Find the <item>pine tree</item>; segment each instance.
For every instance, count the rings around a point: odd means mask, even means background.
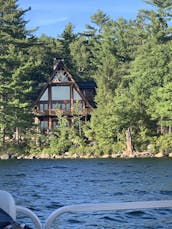
[[[23,18],[27,10],[20,9],[18,5],[16,0],[0,0],[1,9],[0,16],[0,22],[1,26],[0,31],[0,51],[1,49],[0,58],[0,118],[1,140],[5,142],[5,137],[12,138],[15,130],[16,130],[16,138],[19,142],[19,129],[24,131],[28,123],[29,119],[27,119],[28,115],[30,116],[31,110],[30,102],[27,98],[32,89],[32,82],[30,78],[31,71],[37,64],[33,60],[32,56],[28,56],[30,46],[36,43],[36,38],[32,35],[31,31],[25,30],[26,22]]]
[[[172,1],[170,0],[142,0],[145,2],[154,6],[156,6],[163,9],[171,9],[172,7]]]
[[[75,69],[79,79],[79,77],[82,78],[87,79],[91,78],[90,74],[91,70],[91,63],[90,59],[91,57],[91,53],[89,48],[87,44],[88,42],[85,38],[84,36],[79,36],[77,39],[70,44],[70,51],[72,59],[72,63],[74,67],[75,65]]]
[[[154,6],[153,10],[144,10],[140,11],[140,13],[143,17],[145,20],[145,22],[146,28],[149,34],[149,37],[152,38],[156,39],[157,42],[162,43],[167,42],[165,41],[171,40],[172,36],[171,34],[172,30],[170,23],[172,15],[172,1],[170,0],[145,0],[145,2],[153,6]]]
[[[120,136],[124,136],[125,131],[131,126],[134,126],[133,122],[133,118],[136,114],[132,106],[132,98],[128,90],[128,88],[130,81],[129,73],[131,64],[136,55],[138,48],[146,38],[143,35],[142,28],[138,22],[130,21],[129,22],[121,18],[116,21],[109,20],[107,24],[104,24],[100,31],[99,36],[94,44],[93,55],[95,64],[97,67],[95,77],[97,84],[97,92],[95,100],[98,107],[93,111],[90,125],[93,132],[90,136],[93,136],[93,134],[99,148],[107,152],[113,152],[119,143]],[[122,149],[125,145],[121,145]]]
[[[64,31],[63,32],[59,38],[59,39],[61,42],[63,49],[63,58],[65,59],[65,63],[72,72],[73,67],[71,63],[72,61],[70,50],[70,44],[75,41],[76,35],[74,33],[74,27],[72,23],[68,23],[65,27]]]

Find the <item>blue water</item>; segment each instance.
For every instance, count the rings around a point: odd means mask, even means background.
[[[112,202],[160,200],[172,200],[172,159],[111,159],[69,160],[65,160],[14,160],[0,161],[0,189],[10,192],[14,197],[17,205],[22,205],[29,208],[37,214],[43,224],[47,218],[55,209],[63,206],[73,204]],[[115,229],[132,228],[136,229],[147,228],[172,228],[172,209],[158,209],[152,210],[138,210],[106,212],[96,212],[93,214],[86,213],[78,214],[66,214],[56,223],[60,226],[57,228],[69,229],[73,228],[78,229],[99,229],[104,228]]]

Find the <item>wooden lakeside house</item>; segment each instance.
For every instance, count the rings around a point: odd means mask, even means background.
[[[41,132],[47,133],[52,130],[56,126],[58,122],[57,117],[57,109],[61,114],[61,115],[66,117],[68,121],[69,125],[72,125],[75,115],[78,115],[80,120],[85,121],[90,119],[91,112],[95,106],[94,101],[96,83],[92,81],[77,82],[69,72],[62,61],[60,61],[55,64],[53,73],[46,84],[43,87],[37,99],[33,110],[35,117],[35,122],[40,128]]]

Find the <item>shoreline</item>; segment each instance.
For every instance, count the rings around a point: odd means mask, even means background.
[[[169,155],[159,152],[161,153],[152,154],[154,153],[148,152],[133,152],[129,154],[126,152],[124,152],[120,154],[113,154],[111,155],[105,154],[101,156],[89,155],[81,155],[75,154],[71,155],[67,153],[62,155],[55,155],[57,154],[51,155],[43,153],[38,155],[33,154],[27,155],[13,155],[6,153],[0,155],[0,160],[9,160],[18,159],[16,160],[25,159],[32,160],[37,159],[35,160],[44,159],[66,159],[116,159],[123,159],[142,158],[172,158],[172,153],[168,154]]]

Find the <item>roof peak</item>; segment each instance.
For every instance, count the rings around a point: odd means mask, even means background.
[[[54,58],[53,61],[53,69],[55,70],[57,66],[64,66],[64,59],[62,58]]]

